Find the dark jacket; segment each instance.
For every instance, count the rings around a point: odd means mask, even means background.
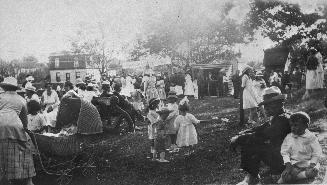
[[[282,143],[284,139],[290,132],[291,131],[289,122],[290,114],[285,112],[283,112],[278,115],[274,116],[271,121],[254,128],[248,130],[242,135],[240,135],[236,142],[236,144],[243,146],[250,145],[257,145],[268,144],[275,148],[276,147],[280,148]]]

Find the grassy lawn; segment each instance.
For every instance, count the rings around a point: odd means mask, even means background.
[[[163,184],[183,184],[187,185],[192,184],[234,184],[240,181],[244,177],[244,173],[239,169],[240,159],[240,154],[229,151],[229,139],[245,127],[238,126],[239,118],[239,101],[231,97],[219,98],[208,97],[204,100],[191,100],[191,112],[199,119],[208,119],[215,118],[211,122],[198,125],[197,129],[199,137],[199,143],[195,148],[195,152],[188,156],[184,155],[186,151],[182,149],[179,153],[168,154],[169,163],[163,163],[153,162],[146,156],[150,156],[149,149],[146,126],[141,126],[142,130],[137,132],[122,136],[109,136],[101,147],[97,149],[99,152],[96,158],[96,163],[98,167],[93,175],[89,177],[83,177],[78,169],[74,174],[72,184],[94,185],[101,184],[154,184],[158,185]],[[296,92],[289,101],[286,106],[290,111],[304,110],[310,113],[316,123],[322,120],[326,114],[326,110],[321,99],[326,92],[319,93],[315,98],[305,101],[300,100],[301,92]],[[56,177],[45,175],[40,173],[35,180],[35,184],[57,184],[55,181]],[[313,124],[314,129],[320,129],[321,124]],[[227,118],[229,121],[222,121],[221,118]]]

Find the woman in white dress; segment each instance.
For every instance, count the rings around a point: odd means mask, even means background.
[[[128,75],[125,80],[126,83],[124,95],[127,97],[131,97],[131,93],[135,91],[134,87],[134,83],[132,77]]]
[[[253,71],[251,67],[249,66],[245,66],[242,72],[242,84],[241,86],[243,90],[243,109],[249,111],[249,114],[248,123],[253,124],[255,124],[254,117],[256,110],[260,101],[256,92],[254,89],[253,80],[252,82],[251,76],[253,75]]]
[[[156,84],[158,93],[160,100],[164,100],[166,99],[165,84],[163,79],[160,75],[158,78],[158,80]]]
[[[154,98],[159,98],[159,96],[158,92],[156,88],[156,77],[153,75],[152,75],[147,82],[147,88],[146,95],[147,101],[149,101]]]
[[[184,95],[187,96],[194,96],[195,92],[194,93],[194,88],[191,76],[189,75],[191,74],[186,74],[185,78],[185,82]]]
[[[47,125],[53,127],[57,126],[56,125],[56,118],[58,111],[58,107],[60,103],[58,95],[54,89],[53,91],[51,84],[47,84],[46,86],[46,90],[43,92],[42,97],[42,103],[44,107],[45,105],[44,115],[47,121]]]
[[[319,64],[318,58],[315,56],[316,52],[314,49],[310,51],[311,53],[311,54],[308,58],[306,66],[307,71],[306,72],[306,91],[302,98],[303,99],[309,98],[313,90],[321,88],[317,85],[319,85]]]

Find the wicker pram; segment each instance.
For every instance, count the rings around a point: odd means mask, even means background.
[[[103,144],[101,144],[105,139],[104,134],[83,135],[77,134],[68,136],[56,137],[52,136],[48,136],[40,134],[32,133],[31,136],[36,149],[36,157],[39,162],[36,166],[37,171],[42,171],[50,175],[55,175],[59,176],[57,179],[59,185],[66,185],[72,182],[73,170],[80,169],[83,176],[89,176],[94,175],[96,170],[95,159],[97,153],[100,147],[103,151]]]

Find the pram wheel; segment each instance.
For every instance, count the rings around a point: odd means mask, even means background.
[[[57,183],[60,185],[67,185],[71,183],[73,178],[72,175],[70,175],[65,173],[63,174],[57,179]]]

